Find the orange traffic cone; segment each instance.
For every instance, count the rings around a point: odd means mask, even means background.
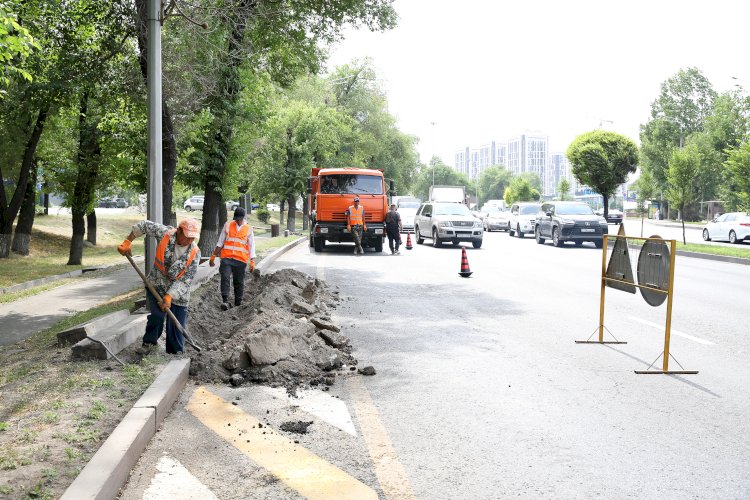
[[[471,276],[472,272],[469,267],[466,251],[465,246],[461,246],[462,250],[461,265],[459,275],[462,277],[467,278]]]
[[[410,251],[413,247],[411,242],[410,233],[407,233],[406,249]]]

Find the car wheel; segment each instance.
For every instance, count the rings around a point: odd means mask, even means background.
[[[545,239],[541,237],[540,227],[536,225],[535,230],[535,239],[538,244],[543,244],[545,243]]]
[[[518,238],[524,238],[524,234],[520,229],[520,223],[516,228],[516,234]]]
[[[737,243],[737,239],[736,234],[734,230],[731,230],[729,234],[729,241],[731,244],[735,244]]]
[[[702,236],[704,241],[711,241],[711,239],[708,231],[709,230],[704,228],[702,232]]]
[[[515,233],[511,226],[511,224],[509,221],[507,230],[509,235],[509,236],[513,237]]]
[[[192,211],[192,207],[189,205],[188,205],[184,207],[187,212],[191,212]]]
[[[434,228],[432,233],[433,245],[436,249],[437,248],[442,246],[442,242],[438,236],[437,231],[438,230]]]
[[[557,247],[561,247],[564,245],[564,241],[560,239],[559,228],[555,227],[552,232],[552,239],[553,245]]]
[[[601,249],[603,246],[603,240],[595,240],[594,243],[596,248]]]
[[[482,241],[480,240],[478,241],[472,241],[472,244],[473,248],[477,249],[481,248],[482,244]]]
[[[490,232],[491,232],[491,229],[489,225],[487,224],[485,227],[485,231]]]
[[[424,243],[424,238],[422,238],[420,233],[419,230],[419,226],[415,226],[415,231],[416,243],[420,245]]]

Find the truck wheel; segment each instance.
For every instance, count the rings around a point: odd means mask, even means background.
[[[309,246],[312,247],[314,246],[314,237],[312,233],[311,233],[309,237]]]
[[[374,250],[377,254],[378,253],[382,252],[383,248],[383,239],[381,238],[377,238],[374,245]]]
[[[442,242],[438,236],[437,229],[434,228],[432,233],[433,245],[436,249],[437,248],[442,246]]]
[[[415,226],[415,231],[416,243],[421,245],[422,244],[424,243],[424,239],[421,235],[419,231],[419,226]]]
[[[322,252],[325,245],[325,239],[322,237],[314,237],[314,250],[317,252]]]

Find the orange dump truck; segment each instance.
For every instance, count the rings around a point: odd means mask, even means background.
[[[377,253],[382,251],[385,234],[385,218],[388,208],[388,204],[385,180],[382,170],[347,168],[323,169],[313,168],[308,182],[310,225],[310,245],[318,252],[322,251],[326,242],[353,242],[353,237],[347,229],[346,218],[346,210],[353,205],[354,196],[359,196],[360,204],[364,208],[367,231],[363,233],[362,247],[372,247]]]

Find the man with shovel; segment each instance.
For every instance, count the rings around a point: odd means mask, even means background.
[[[195,219],[189,218],[181,221],[177,228],[145,220],[134,225],[131,232],[118,248],[120,255],[130,255],[132,241],[142,235],[153,236],[158,243],[154,263],[147,279],[163,299],[162,304],[147,288],[146,293],[150,313],[148,318],[142,347],[135,350],[140,354],[148,354],[157,344],[158,339],[161,335],[167,310],[171,310],[174,316],[181,324],[184,330],[186,326],[191,283],[196,274],[200,258],[200,252],[194,241],[199,235],[199,224]],[[184,340],[182,332],[172,321],[168,321],[166,329],[166,353],[177,354],[184,352]]]

